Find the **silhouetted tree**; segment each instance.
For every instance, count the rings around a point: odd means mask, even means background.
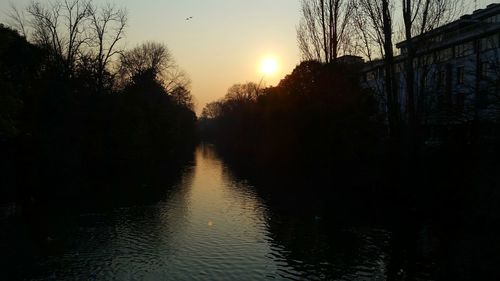
[[[26,38],[45,49],[49,50],[54,63],[63,67],[66,75],[73,76],[76,68],[88,67],[88,71],[94,72],[93,76],[95,80],[97,91],[102,92],[105,82],[111,83],[110,79],[106,79],[106,74],[110,74],[108,67],[112,58],[121,51],[117,45],[124,35],[127,19],[125,10],[110,4],[102,6],[94,4],[93,0],[60,0],[47,3],[33,0],[24,11],[12,5],[10,15],[13,26],[18,28]]]
[[[189,90],[181,86],[173,89],[170,93],[170,95],[175,103],[180,106],[189,109],[194,110],[194,103],[193,98]]]
[[[0,138],[11,138],[23,133],[26,129],[27,124],[23,124],[21,116],[24,107],[27,106],[26,101],[27,97],[31,96],[37,90],[32,80],[37,78],[40,68],[43,62],[43,52],[39,49],[31,45],[14,30],[0,24],[0,117]],[[30,80],[33,83],[25,83]]]
[[[92,48],[92,57],[95,59],[97,84],[98,91],[101,92],[104,87],[107,68],[111,61],[112,57],[122,52],[122,50],[117,47],[117,43],[123,38],[127,21],[126,11],[110,4],[100,7],[90,4],[89,5],[89,13],[93,35],[89,43]]]
[[[417,47],[412,40],[414,36],[422,35],[427,32],[456,19],[463,10],[464,4],[463,0],[446,0],[442,1],[422,0],[417,1],[413,0],[402,0],[402,14],[404,30],[405,45],[404,49],[405,65],[405,78],[407,102],[407,114],[410,150],[410,154],[414,154],[418,144],[417,136],[418,138],[417,127],[419,122],[417,114],[417,96],[418,84],[415,78],[416,69],[421,67],[419,60],[416,60]],[[426,74],[424,70],[421,80],[419,85],[423,84]]]
[[[359,0],[360,13],[368,21],[364,22],[366,29],[360,31],[364,33],[362,37],[365,41],[366,53],[370,53],[372,46],[367,42],[371,41],[376,43],[384,62],[384,85],[383,87],[386,99],[387,111],[387,117],[389,125],[389,133],[393,141],[397,141],[400,136],[400,107],[399,98],[397,94],[395,82],[394,56],[393,33],[393,17],[394,3],[390,0],[374,1],[376,0]]]
[[[252,82],[248,82],[250,83],[242,84],[236,84],[232,86],[229,88],[225,97],[225,100],[228,101],[242,102],[253,101],[257,100],[257,99],[261,93],[259,87],[258,89],[258,85]]]
[[[323,167],[319,170],[339,167],[338,172],[372,154],[377,137],[378,128],[374,104],[370,94],[360,88],[356,67],[334,63],[326,65],[316,61],[306,61],[299,65],[276,86],[259,91],[253,83],[233,85],[222,100],[207,104],[203,111],[200,126],[201,133],[217,143],[221,144],[240,158],[250,162],[254,161],[262,165],[276,165],[284,168],[296,165],[304,168],[304,172],[310,172],[309,168]]]
[[[90,9],[90,1],[86,0],[74,0],[68,1],[51,2],[46,5],[35,1],[28,6],[27,11],[30,17],[28,21],[30,24],[31,32],[28,38],[32,38],[35,43],[51,51],[54,59],[59,61],[69,75],[71,74],[80,50],[88,38],[84,29],[85,22],[89,15]]]
[[[167,91],[169,92],[178,87],[188,88],[190,81],[186,74],[178,67],[172,55],[166,45],[154,42],[146,42],[128,51],[124,52],[121,58],[120,71],[122,81],[126,81],[130,79],[134,76],[143,72],[150,70],[162,80]]]
[[[203,109],[201,114],[201,118],[204,119],[215,119],[219,117],[222,113],[222,102],[220,101],[214,101],[216,102],[211,102],[207,104],[206,105]]]
[[[304,60],[317,60],[323,62],[331,62],[339,56],[340,52],[349,53],[352,41],[349,37],[348,30],[352,22],[351,19],[356,7],[355,2],[351,0],[301,0],[301,10],[302,18],[297,30],[297,38],[300,51]]]
[[[126,13],[113,5],[97,6],[92,1],[74,0],[45,3],[33,2],[28,6],[26,14],[15,9],[14,16],[24,29],[25,39],[9,28],[0,27],[0,111],[0,152],[11,155],[16,159],[13,168],[19,175],[20,180],[14,188],[22,200],[32,197],[39,201],[56,200],[62,197],[77,197],[98,192],[89,182],[97,178],[116,178],[122,170],[140,171],[159,163],[174,165],[194,145],[194,128],[196,120],[192,97],[189,91],[187,75],[181,74],[172,57],[164,45],[151,43],[123,53],[121,65],[126,74],[119,87],[115,87],[119,73],[112,67],[115,55],[122,54],[119,44],[123,37],[126,24]]]

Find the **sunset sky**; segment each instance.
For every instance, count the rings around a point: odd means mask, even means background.
[[[166,43],[176,58],[179,65],[188,73],[192,80],[192,92],[197,101],[198,113],[206,103],[222,97],[232,84],[250,81],[258,82],[263,77],[258,67],[264,58],[271,56],[278,60],[278,68],[275,74],[264,77],[265,84],[274,85],[287,73],[291,72],[299,60],[299,53],[296,42],[295,27],[299,20],[299,1],[291,0],[258,0],[250,1],[216,0],[206,1],[194,0],[172,1],[136,1],[126,0],[122,4],[128,8],[130,19],[127,40],[130,46],[145,40],[154,40]],[[194,17],[188,21],[184,20],[190,16]]]
[[[156,41],[167,44],[179,64],[188,74],[192,81],[191,89],[197,104],[198,113],[206,103],[224,96],[228,88],[233,84],[253,81],[258,83],[263,76],[259,70],[261,61],[268,57],[276,57],[278,67],[276,73],[264,76],[264,84],[273,86],[299,63],[300,57],[296,42],[295,28],[300,18],[300,7],[299,0],[255,0],[251,1],[233,0],[184,0],[180,1],[152,0],[129,0],[113,1],[95,0],[96,3],[112,2],[127,8],[129,19],[125,47],[130,48],[144,41]],[[2,18],[4,18],[9,6],[9,1],[0,1],[0,9],[3,13]],[[18,7],[24,7],[31,1],[27,0],[17,0],[12,2]],[[478,8],[495,1],[478,0]],[[187,22],[186,17],[194,17]]]

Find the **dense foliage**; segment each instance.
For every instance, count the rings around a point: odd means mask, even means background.
[[[54,54],[44,48],[28,42],[14,30],[0,26],[0,147],[2,154],[2,194],[5,200],[17,196],[24,198],[60,195],[77,196],[82,193],[87,193],[90,186],[96,189],[95,185],[85,185],[83,179],[109,177],[122,177],[131,171],[146,170],[154,164],[165,163],[173,167],[183,147],[187,147],[194,142],[194,127],[196,120],[189,91],[183,87],[168,92],[159,76],[160,69],[144,67],[133,73],[117,87],[116,75],[109,70],[103,75],[96,75],[96,68],[92,60],[83,57],[76,61],[72,71],[62,68],[59,63],[63,58],[54,59]],[[104,76],[105,82],[97,81]]]
[[[358,78],[356,65],[346,64],[324,64],[313,61],[306,61],[297,66],[294,71],[280,82],[278,86],[261,90],[257,85],[251,83],[244,85],[234,85],[224,99],[207,105],[202,114],[200,130],[205,137],[220,143],[246,161],[254,160],[260,165],[274,165],[289,168],[294,165],[316,169],[344,168],[364,162],[373,156],[374,148],[377,143],[378,125],[375,105],[371,95],[361,87]]]

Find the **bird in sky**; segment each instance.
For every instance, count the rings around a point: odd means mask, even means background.
[[[187,21],[192,19],[194,17],[191,16],[189,17],[187,17],[186,20]]]

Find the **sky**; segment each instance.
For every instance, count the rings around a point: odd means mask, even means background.
[[[296,42],[295,28],[300,18],[298,0],[255,0],[251,1],[231,0],[209,0],[155,1],[151,0],[135,1],[128,0],[119,2],[128,8],[129,16],[129,24],[127,40],[131,47],[138,42],[152,40],[166,43],[179,64],[188,74],[192,81],[192,91],[197,103],[197,109],[199,113],[206,103],[223,97],[230,86],[236,83],[259,82],[263,75],[259,70],[259,64],[265,57],[272,56],[278,60],[278,69],[276,73],[263,77],[263,84],[274,85],[300,62],[300,57]],[[193,16],[188,22],[185,18]]]
[[[129,18],[126,38],[123,43],[126,48],[131,48],[144,41],[155,41],[166,44],[180,66],[191,78],[191,90],[196,102],[196,112],[200,112],[205,104],[223,97],[230,86],[237,83],[254,82],[258,83],[262,79],[264,85],[275,85],[301,61],[296,39],[296,27],[300,19],[300,0],[123,0],[95,0],[96,3],[112,2],[127,9]],[[268,57],[274,57],[278,63],[278,68],[275,74],[264,76],[259,68],[261,61]],[[0,0],[1,19],[5,19],[5,14],[9,8],[9,0]],[[478,9],[496,1],[487,0],[478,0]],[[31,1],[25,0],[12,1],[18,7],[24,7]],[[193,18],[187,21],[188,16]]]
[[[114,3],[127,9],[128,15],[128,25],[124,44],[127,49],[146,41],[155,41],[166,44],[179,65],[191,78],[191,90],[196,102],[198,114],[206,103],[219,99],[225,95],[229,87],[236,83],[254,82],[258,83],[263,78],[263,85],[275,85],[301,61],[296,41],[295,28],[299,21],[299,0],[254,0],[250,1],[236,0],[119,0],[95,0],[95,3]],[[264,77],[259,68],[260,61],[269,56],[277,58],[278,66],[276,73]],[[6,19],[5,15],[9,8],[9,1],[0,0],[1,19]],[[24,7],[31,1],[27,0],[10,1],[17,7]],[[187,22],[186,17],[194,17]]]

